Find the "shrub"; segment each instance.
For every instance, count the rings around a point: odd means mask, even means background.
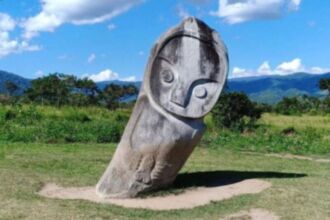
[[[39,113],[37,109],[34,105],[31,105],[27,108],[21,108],[23,107],[18,108],[18,112],[19,112],[17,119],[19,122],[20,123],[24,125],[30,125],[35,123],[39,121],[40,121],[41,117],[42,117],[40,113]]]
[[[80,109],[71,107],[56,108],[47,106],[38,107],[30,105],[0,106],[0,141],[27,142],[36,142],[36,141],[48,143],[76,142],[87,143],[85,142],[101,143],[118,142],[123,132],[125,126],[129,118],[130,111],[126,110],[109,111],[105,109],[93,107],[93,108]]]
[[[290,127],[283,129],[281,133],[285,135],[290,136],[296,134],[296,131],[294,127]]]
[[[223,93],[212,111],[215,124],[219,127],[226,128],[233,130],[237,130],[241,132],[247,129],[251,129],[255,127],[256,122],[261,116],[262,111],[256,103],[250,101],[248,97],[243,93],[239,93],[233,92],[235,93]]]
[[[17,113],[14,111],[10,109],[10,110],[7,111],[4,116],[4,119],[7,121],[15,119],[17,117]]]
[[[74,110],[75,111],[70,111],[69,113],[65,115],[65,119],[69,121],[83,122],[81,123],[83,123],[91,121],[91,119],[86,113],[82,112],[81,112]]]
[[[304,95],[305,96],[298,97],[294,97],[290,98],[286,97],[275,106],[275,112],[279,114],[290,115],[300,115],[305,113],[309,113],[316,114],[324,110],[322,108],[322,103],[318,98]]]
[[[0,104],[7,105],[14,103],[13,102],[13,98],[9,96],[0,94]]]
[[[115,123],[111,124],[104,124],[103,126],[99,126],[98,132],[97,133],[98,135],[97,139],[97,143],[104,143],[115,142],[119,142],[124,129],[124,128],[123,124],[118,123]]]

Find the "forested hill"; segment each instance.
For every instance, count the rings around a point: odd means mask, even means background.
[[[251,77],[228,79],[227,88],[229,91],[244,92],[254,101],[273,104],[279,101],[284,97],[289,97],[303,95],[309,95],[318,97],[322,97],[326,95],[325,92],[320,91],[318,85],[319,80],[323,78],[330,78],[330,73],[322,74],[298,73],[284,76],[273,75],[271,76]],[[9,81],[14,83],[18,86],[17,95],[22,94],[24,90],[30,86],[30,80],[15,74],[9,73],[4,71],[0,71],[0,93],[7,93],[5,84]],[[105,88],[106,85],[113,83],[113,84],[122,85],[134,84],[136,87],[140,88],[142,82],[127,82],[115,80],[116,81],[106,81],[97,83],[97,86],[101,89]]]
[[[15,84],[18,88],[15,93],[16,95],[20,95],[23,94],[24,90],[28,88],[30,85],[30,80],[22,77],[18,75],[4,71],[0,70],[0,93],[6,93],[8,92],[6,88],[6,82],[10,82]]]
[[[254,77],[240,78],[230,79],[228,82],[228,87],[229,91],[241,91],[249,95],[251,99],[258,102],[262,102],[271,104],[275,103],[279,101],[284,97],[289,97],[303,95],[309,95],[319,97],[327,95],[319,89],[318,84],[319,80],[323,78],[330,78],[330,73],[322,74],[297,73],[292,75],[280,76],[276,75],[270,76]]]

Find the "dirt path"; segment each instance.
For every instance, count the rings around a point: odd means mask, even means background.
[[[81,200],[86,200],[98,203],[103,203],[112,204],[128,208],[140,208],[154,210],[166,210],[185,209],[189,209],[208,204],[212,201],[219,201],[245,194],[254,194],[259,193],[271,187],[271,183],[262,180],[254,179],[249,179],[233,184],[215,187],[200,187],[186,190],[184,193],[177,195],[173,195],[143,198],[127,199],[102,199],[96,195],[94,187],[70,188],[63,188],[54,184],[47,184],[39,193],[39,195],[50,198]]]
[[[219,219],[222,220],[279,220],[280,218],[273,213],[269,211],[262,209],[251,209],[250,211],[246,211],[237,213],[238,214],[231,215],[223,219]]]
[[[306,160],[313,161],[321,163],[330,163],[330,159],[316,159],[311,157],[303,156],[288,154],[266,154],[266,156],[282,158],[287,159],[293,159]]]

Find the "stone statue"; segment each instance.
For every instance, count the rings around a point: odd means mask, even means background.
[[[195,18],[188,18],[179,25],[168,32],[157,42],[152,51],[145,74],[141,90],[129,121],[125,129],[124,133],[110,164],[96,186],[97,194],[104,198],[123,198],[134,197],[141,193],[166,187],[171,184],[201,138],[205,130],[203,118],[212,108],[216,102],[226,81],[228,66],[228,60],[226,48],[216,32],[201,21]]]

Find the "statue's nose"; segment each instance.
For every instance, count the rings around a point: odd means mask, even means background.
[[[171,102],[172,102],[182,107],[186,107],[187,92],[183,89],[181,88],[176,89],[172,94],[171,97]]]

